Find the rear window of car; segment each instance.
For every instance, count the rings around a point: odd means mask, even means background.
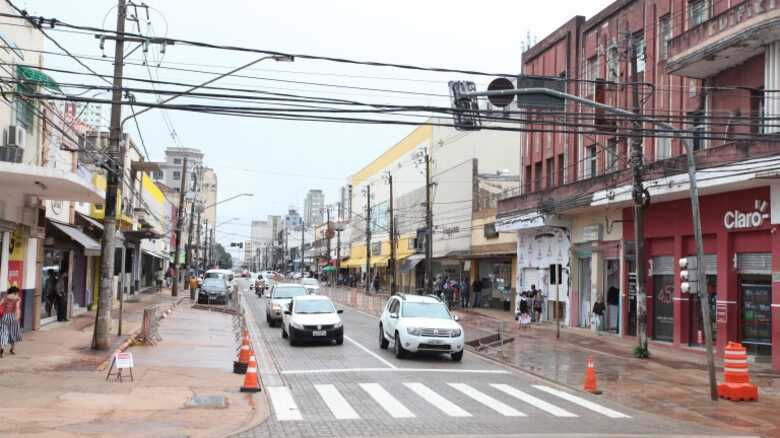
[[[280,299],[288,298],[292,298],[298,296],[306,295],[307,293],[304,287],[300,286],[289,286],[285,287],[279,287],[275,288],[273,294],[272,298],[282,298]]]

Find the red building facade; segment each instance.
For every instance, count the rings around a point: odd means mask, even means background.
[[[642,123],[643,176],[651,201],[647,208],[645,225],[649,335],[653,339],[683,348],[700,346],[702,326],[698,298],[680,290],[678,259],[693,255],[692,225],[688,189],[681,191],[686,169],[682,136],[693,144],[702,192],[701,209],[705,243],[707,282],[719,350],[729,341],[743,341],[754,355],[772,359],[774,369],[780,369],[780,242],[776,228],[780,222],[779,187],[772,187],[780,140],[780,0],[617,0],[588,20],[576,16],[522,55],[523,74],[566,77],[569,92],[620,109],[633,110],[632,84],[636,82],[642,115],[672,125],[677,132],[662,131],[651,121]],[[569,323],[587,327],[587,306],[606,295],[608,287],[596,262],[585,275],[578,260],[599,251],[604,258],[620,258],[620,335],[633,336],[636,330],[635,297],[632,293],[634,233],[631,192],[630,144],[634,136],[631,119],[568,102],[564,114],[529,114],[528,132],[523,135],[522,193],[507,194],[498,205],[498,224],[540,224],[536,232],[527,225],[502,229],[534,233],[551,226],[565,230],[571,241]],[[617,210],[619,219],[589,225],[587,234],[582,232],[582,216],[610,218]],[[622,238],[605,240],[605,230],[613,230],[622,226]],[[757,226],[750,220],[761,217]]]

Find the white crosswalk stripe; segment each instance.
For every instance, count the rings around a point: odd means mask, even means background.
[[[556,417],[577,417],[577,415],[556,406],[541,399],[519,390],[507,384],[491,384],[492,387],[507,394],[533,406],[539,409],[547,412]]]
[[[448,385],[461,392],[473,399],[494,410],[504,416],[519,417],[526,416],[525,414],[500,401],[481,392],[466,384],[460,383],[448,383]]]
[[[288,387],[267,387],[267,391],[271,401],[276,417],[278,421],[298,421],[303,419],[303,418],[292,396]]]
[[[411,390],[447,415],[453,417],[469,417],[472,415],[421,383],[414,383],[404,383],[404,385]]]
[[[333,414],[338,419],[359,419],[360,417],[357,413],[337,389],[334,385],[328,384],[313,385],[321,397]]]
[[[359,385],[390,415],[394,418],[413,418],[416,416],[410,410],[388,392],[378,383],[363,383]]]
[[[629,416],[624,414],[590,401],[566,392],[545,386],[541,385],[533,385],[534,388],[556,396],[585,408],[601,414],[611,418],[632,418]]]

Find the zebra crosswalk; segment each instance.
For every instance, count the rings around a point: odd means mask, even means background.
[[[404,382],[397,384],[371,382],[367,383],[348,383],[337,386],[333,384],[314,384],[312,393],[297,385],[295,393],[287,386],[267,387],[275,419],[280,422],[291,421],[305,421],[307,414],[299,409],[296,397],[310,407],[312,401],[323,404],[334,420],[351,420],[368,419],[380,412],[394,419],[412,419],[429,415],[432,408],[451,418],[465,418],[477,416],[488,411],[506,417],[527,417],[531,415],[546,415],[562,418],[573,418],[593,414],[615,419],[630,419],[628,415],[570,392],[544,385],[534,385],[521,389],[509,384],[442,383],[438,385],[418,382]],[[381,410],[368,406],[373,401]]]

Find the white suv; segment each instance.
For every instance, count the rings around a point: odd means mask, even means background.
[[[393,342],[393,350],[397,358],[402,358],[409,352],[423,351],[449,353],[453,361],[460,361],[463,355],[464,341],[463,329],[457,321],[457,317],[451,315],[444,303],[439,298],[432,296],[404,295],[399,294],[391,297],[388,301],[382,314],[379,327],[379,340],[380,348],[385,349]]]

